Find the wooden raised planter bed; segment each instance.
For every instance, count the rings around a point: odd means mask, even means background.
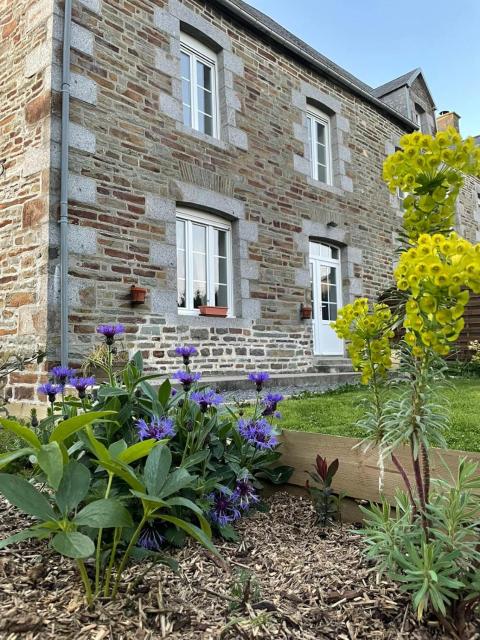
[[[306,470],[311,470],[317,453],[331,461],[337,457],[341,463],[333,484],[335,492],[343,492],[351,498],[373,501],[379,501],[381,496],[379,489],[378,453],[375,449],[364,453],[362,447],[353,448],[362,440],[354,438],[288,430],[284,430],[281,437],[282,447],[281,463],[292,466],[295,470],[289,481],[290,484],[304,487],[307,477]],[[445,449],[433,449],[431,460],[431,477],[449,479],[449,471],[442,462],[441,457],[454,474],[460,459],[465,457],[480,463],[480,453],[476,453]],[[404,487],[400,474],[389,460],[385,460],[383,495],[393,504],[396,489]],[[409,473],[413,478],[409,447],[405,447],[395,453]]]

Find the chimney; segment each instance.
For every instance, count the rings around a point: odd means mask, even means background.
[[[437,128],[440,131],[444,131],[449,127],[453,127],[458,132],[460,132],[459,121],[460,121],[460,117],[457,113],[448,111],[441,111],[438,117],[436,118]]]

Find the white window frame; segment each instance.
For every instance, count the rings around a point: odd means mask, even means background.
[[[232,242],[232,228],[231,223],[217,216],[200,211],[184,208],[176,208],[176,219],[186,222],[185,233],[185,275],[186,307],[176,307],[179,315],[199,315],[199,310],[193,307],[193,261],[192,238],[192,223],[198,223],[203,225],[207,228],[206,237],[206,256],[207,306],[214,306],[215,296],[213,276],[215,270],[213,248],[213,233],[215,229],[226,231],[227,235],[226,249],[227,255],[227,293],[228,317],[234,317]],[[177,285],[177,298],[178,296],[178,283]]]
[[[310,146],[311,166],[311,174],[313,179],[324,184],[332,185],[332,156],[331,133],[331,124],[329,116],[314,107],[309,105],[307,111],[306,116],[310,123],[310,137],[309,142]],[[326,165],[326,182],[319,180],[318,173],[317,135],[316,123],[322,124],[325,128]]]
[[[208,136],[210,135],[200,131],[199,126],[199,117],[197,87],[197,72],[196,61],[200,62],[210,68],[212,72],[212,137],[219,138],[220,126],[219,118],[218,71],[217,57],[215,53],[207,47],[186,33],[181,32],[180,37],[181,51],[190,56],[190,90],[191,110],[192,124],[183,126],[189,126],[193,129]],[[182,123],[183,121],[183,95],[182,93]]]

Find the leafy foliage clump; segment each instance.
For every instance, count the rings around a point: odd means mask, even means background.
[[[258,393],[252,415],[247,422],[223,401],[217,392],[199,385],[200,374],[192,371],[190,363],[197,350],[190,346],[177,347],[177,354],[183,359],[183,368],[174,375],[181,387],[175,390],[167,378],[158,388],[151,385],[159,375],[144,373],[142,355],[138,353],[122,367],[116,355],[116,340],[124,331],[123,325],[101,325],[97,331],[105,337],[104,346],[89,363],[104,373],[105,381],[98,385],[92,376],[82,377],[67,367],[53,367],[50,380],[37,389],[46,397],[49,407],[47,417],[39,421],[34,414],[30,427],[10,419],[0,418],[0,426],[25,444],[0,455],[0,469],[9,467],[14,461],[31,467],[32,483],[19,475],[0,473],[0,492],[13,504],[36,520],[31,527],[0,542],[0,548],[30,538],[48,539],[55,551],[76,561],[89,604],[98,596],[115,597],[122,585],[123,572],[131,559],[150,558],[175,568],[175,564],[164,552],[164,544],[182,545],[187,536],[195,539],[212,553],[219,555],[212,541],[212,529],[230,539],[236,535],[230,524],[258,504],[262,477],[281,484],[293,471],[288,467],[274,466],[280,456],[274,419],[278,418],[277,405],[281,398],[278,394],[262,394],[267,373],[250,374]],[[94,562],[94,577],[89,576],[86,560]],[[48,491],[36,487],[35,482],[41,483]]]

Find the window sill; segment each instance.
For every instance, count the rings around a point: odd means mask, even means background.
[[[186,326],[203,327],[208,328],[212,327],[219,328],[246,328],[251,327],[253,321],[233,316],[224,317],[210,316],[203,316],[193,313],[179,312],[175,314],[169,314],[165,316],[166,324],[173,324],[177,326],[183,325]]]
[[[203,133],[197,130],[187,126],[182,123],[177,122],[176,129],[180,132],[184,134],[195,138],[201,141],[221,149],[226,150],[230,147],[226,142],[220,139]]]
[[[333,185],[324,183],[320,181],[316,180],[310,176],[307,176],[307,183],[311,186],[317,189],[325,191],[337,195],[342,196],[346,195],[345,194],[344,190],[340,188]]]

